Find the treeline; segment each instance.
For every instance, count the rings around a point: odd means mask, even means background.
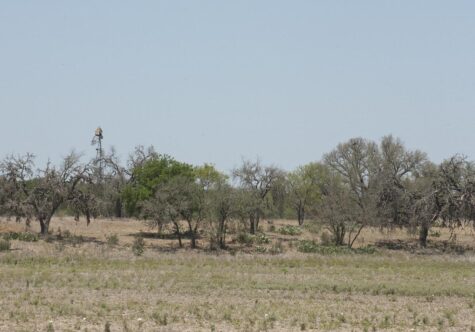
[[[174,232],[180,246],[185,232],[191,239],[191,246],[196,248],[198,238],[205,234],[212,247],[226,248],[226,236],[229,223],[239,223],[248,233],[255,234],[262,220],[278,217],[295,217],[300,225],[306,222],[318,222],[330,231],[334,244],[352,247],[364,227],[403,228],[419,234],[420,245],[426,246],[430,227],[437,225],[453,229],[473,223],[475,216],[475,169],[473,163],[460,155],[452,156],[438,165],[430,161],[424,152],[408,150],[399,139],[387,135],[378,143],[361,138],[355,138],[340,144],[319,161],[303,165],[290,172],[256,161],[246,160],[230,174],[224,174],[211,165],[193,166],[157,152],[152,148],[137,147],[125,165],[121,164],[114,150],[85,164],[74,152],[67,156],[59,167],[48,163],[44,168],[36,169],[33,155],[8,156],[0,164],[0,213],[4,216],[28,223],[35,221],[40,224],[42,234],[48,234],[51,218],[60,210],[68,211],[76,217],[85,216],[88,223],[94,217],[138,217],[159,232]]]

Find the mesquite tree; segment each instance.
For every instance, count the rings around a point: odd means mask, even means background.
[[[248,214],[250,230],[250,234],[255,234],[261,219],[269,208],[271,204],[268,199],[270,196],[269,194],[272,188],[278,180],[284,176],[284,173],[278,168],[274,166],[262,166],[258,159],[256,162],[246,161],[238,168],[233,171],[234,178],[238,180],[241,186],[248,197]]]
[[[376,201],[375,197],[380,161],[380,157],[377,145],[373,142],[365,140],[361,138],[352,138],[348,142],[339,144],[336,149],[324,156],[325,163],[334,173],[339,175],[349,194],[350,199],[355,202],[355,208],[353,220],[351,222],[356,226],[356,230],[353,234],[353,239],[348,242],[352,245],[364,227],[375,224],[376,220]]]
[[[88,191],[80,187],[88,183],[90,179],[90,166],[80,163],[80,157],[74,152],[65,157],[60,167],[56,167],[49,163],[43,169],[34,170],[34,156],[30,154],[18,157],[12,156],[7,157],[0,165],[0,171],[10,192],[6,205],[10,212],[20,218],[24,217],[28,221],[34,218],[39,222],[41,234],[48,234],[50,221],[59,208],[64,205],[68,205],[79,213],[84,213],[89,224],[93,208],[94,200]]]
[[[289,200],[297,215],[298,224],[303,225],[306,215],[308,210],[314,208],[321,198],[321,192],[325,179],[329,177],[329,172],[326,166],[319,163],[311,163],[298,167],[297,169],[287,175],[287,179],[289,194]]]

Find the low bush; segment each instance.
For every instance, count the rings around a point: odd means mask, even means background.
[[[266,244],[270,243],[270,239],[263,233],[261,233],[254,236],[254,242],[260,244]]]
[[[34,242],[38,241],[39,238],[37,234],[26,232],[11,232],[3,234],[3,239],[8,241],[12,240],[16,240],[28,242]]]
[[[303,226],[308,232],[314,234],[318,234],[321,230],[322,227],[321,224],[317,223],[316,221],[310,220],[306,222],[305,222]]]
[[[0,252],[2,251],[6,251],[10,250],[11,246],[11,244],[9,240],[2,239],[1,241],[0,239]]]
[[[376,248],[372,246],[368,246],[359,248],[350,248],[346,246],[333,246],[323,245],[319,244],[314,241],[303,240],[299,242],[298,247],[298,251],[305,253],[315,253],[325,255],[351,254],[372,254],[376,252]]]
[[[117,234],[106,235],[106,241],[107,245],[112,246],[118,245],[119,241]]]
[[[284,253],[284,248],[283,244],[281,240],[279,240],[273,244],[269,250],[269,253],[274,254],[280,254]]]
[[[236,239],[238,243],[248,245],[252,245],[252,244],[254,240],[253,236],[247,233],[243,232],[242,232],[240,233],[239,233]]]
[[[145,247],[145,242],[143,238],[141,237],[137,237],[134,241],[132,246],[132,250],[135,256],[140,256],[144,253]]]
[[[334,242],[333,236],[327,231],[326,230],[321,233],[320,238],[321,244],[327,246],[332,245]]]
[[[255,248],[255,252],[260,253],[267,253],[267,248],[263,246],[256,246]]]
[[[282,227],[281,227],[278,232],[283,235],[290,235],[292,236],[299,235],[303,232],[302,231],[298,226],[286,225]]]

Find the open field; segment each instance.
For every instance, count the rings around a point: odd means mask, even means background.
[[[435,249],[413,253],[379,248],[374,254],[344,254],[322,255],[299,253],[292,243],[293,238],[317,239],[319,234],[306,231],[296,237],[266,230],[270,226],[276,229],[290,222],[280,221],[264,226],[271,242],[281,241],[285,252],[274,255],[257,253],[254,246],[240,249],[237,243],[232,244],[236,250],[215,252],[204,250],[177,249],[176,239],[146,239],[146,249],[142,257],[134,256],[130,247],[135,234],[150,231],[138,221],[96,220],[86,227],[84,221],[77,223],[68,218],[54,220],[51,228],[54,233],[69,231],[72,239],[82,235],[81,241],[53,239],[30,242],[13,240],[11,251],[0,252],[0,331],[105,331],[107,324],[112,331],[295,331],[305,330],[328,331],[475,331],[475,256],[470,249],[463,254],[441,254]],[[410,242],[413,238],[404,232],[386,234],[369,229],[361,238],[360,246],[398,237]],[[473,245],[474,239],[471,229],[457,232],[457,242],[465,246]],[[25,225],[1,221],[0,232],[24,231]],[[106,234],[118,234],[119,244],[107,245]],[[436,230],[442,234],[430,240],[442,242],[448,238],[447,230]]]

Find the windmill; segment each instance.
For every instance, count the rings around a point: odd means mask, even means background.
[[[96,157],[95,162],[98,166],[99,176],[99,180],[102,180],[103,162],[104,162],[103,157],[102,141],[103,139],[103,131],[101,127],[100,126],[95,130],[95,134],[91,142],[91,145],[95,145],[96,147]]]

